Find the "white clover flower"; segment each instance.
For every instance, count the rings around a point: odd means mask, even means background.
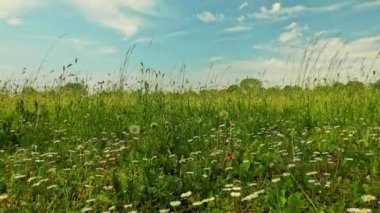
[[[203,204],[203,202],[202,201],[199,201],[195,202],[191,205],[195,206],[199,206]]]
[[[1,194],[0,197],[0,202],[4,201],[2,200],[7,200],[8,198],[8,194]]]
[[[307,176],[310,176],[318,174],[318,172],[317,171],[314,171],[306,173]]]
[[[239,192],[231,192],[230,195],[232,197],[240,197],[241,195],[241,193]]]
[[[132,208],[133,205],[131,204],[126,204],[128,205],[124,205],[123,208],[125,209]]]
[[[363,202],[370,202],[377,199],[375,196],[371,195],[367,194],[369,195],[365,195],[361,196]]]
[[[54,184],[55,185],[51,185],[47,187],[48,191],[50,189],[58,188],[58,186]]]
[[[204,199],[201,201],[207,203],[215,200],[215,197],[211,197],[209,198]]]
[[[242,197],[242,201],[248,201],[258,197],[259,195],[256,193],[252,193],[254,194],[251,194],[243,198]]]
[[[137,125],[133,125],[129,127],[129,129],[130,133],[134,135],[138,135],[140,132],[140,127]]]
[[[24,178],[27,176],[25,175],[17,175],[13,178],[17,180],[20,179]]]
[[[369,213],[373,211],[371,209],[361,208],[363,209],[355,208],[349,208],[345,210],[350,213]]]
[[[86,200],[86,203],[91,203],[96,201],[96,199],[90,199]]]
[[[190,191],[183,193],[179,196],[182,198],[186,198],[191,196],[192,194],[192,192]]]
[[[170,204],[172,207],[176,207],[181,205],[181,201],[173,201],[171,202],[170,203]]]
[[[88,212],[94,210],[92,208],[88,207],[84,208],[80,211],[83,213]]]

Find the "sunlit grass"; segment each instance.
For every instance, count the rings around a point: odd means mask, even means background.
[[[380,152],[380,89],[370,86],[356,87],[344,86],[340,87],[327,86],[311,89],[254,88],[250,90],[186,92],[101,92],[91,95],[63,92],[45,92],[12,94],[6,93],[1,94],[0,111],[0,211],[76,212],[162,212],[179,211],[200,212],[218,210],[222,212],[260,212],[264,211],[303,212],[345,212],[374,211],[379,208],[378,198],[380,194],[379,156]]]

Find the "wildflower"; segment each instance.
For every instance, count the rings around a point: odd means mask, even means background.
[[[240,191],[241,189],[241,187],[232,187],[232,190],[235,191]]]
[[[32,185],[32,187],[38,187],[41,183],[41,181],[38,182]]]
[[[369,202],[377,199],[376,198],[376,197],[372,195],[365,195],[361,196],[363,202]]]
[[[181,201],[173,201],[171,202],[170,203],[170,204],[172,207],[176,207],[181,205]]]
[[[108,190],[112,190],[114,188],[110,185],[106,186],[104,186],[103,189]]]
[[[4,201],[2,200],[7,200],[8,198],[8,194],[1,194],[0,197],[0,202]]]
[[[159,213],[169,213],[170,211],[170,209],[161,209],[160,208]]]
[[[88,212],[94,210],[91,208],[85,207],[87,208],[84,208],[80,211],[83,213]]]
[[[128,205],[124,205],[123,208],[125,209],[132,208],[133,205],[131,204],[126,204]]]
[[[90,199],[86,200],[86,203],[91,203],[96,201],[96,199]]]
[[[266,190],[262,189],[255,192],[257,194],[261,194],[265,192],[265,191]]]
[[[227,111],[222,111],[219,113],[219,117],[224,120],[226,120],[228,118],[229,114]]]
[[[21,179],[26,177],[26,175],[17,175],[14,177],[16,180]]]
[[[192,192],[191,191],[187,191],[189,192],[183,193],[179,196],[182,198],[186,198],[191,196],[192,194]]]
[[[198,202],[194,202],[193,205],[194,206],[199,206],[203,204],[203,202],[201,201],[196,201]]]
[[[318,172],[317,171],[314,171],[306,173],[307,176],[310,176],[318,174]]]
[[[134,135],[138,135],[140,132],[140,127],[136,125],[133,125],[129,127],[129,129],[130,133]]]
[[[330,180],[329,182],[328,180],[325,185],[326,188],[330,188],[331,184]]]
[[[231,197],[240,197],[241,195],[241,193],[239,192],[232,192],[230,193]]]
[[[36,179],[40,178],[38,177],[34,177],[36,176],[28,178],[27,182],[29,183]]]
[[[48,186],[47,189],[49,190],[50,189],[57,188],[59,186],[55,185],[50,185],[52,186]]]
[[[224,169],[226,170],[225,171],[233,170],[233,167],[228,167]]]
[[[371,209],[361,208],[363,209],[355,208],[349,208],[345,210],[350,213],[369,213],[373,211]]]
[[[254,194],[251,194],[243,198],[242,197],[242,201],[248,201],[258,197],[258,194],[256,193],[252,193]]]
[[[277,183],[278,182],[282,179],[279,178],[275,178],[271,180],[273,183]]]
[[[202,202],[207,203],[215,200],[215,197],[209,197],[211,198],[203,199]]]
[[[290,173],[285,172],[281,175],[284,177],[287,177],[291,175]]]
[[[227,161],[232,159],[236,156],[235,155],[234,153],[227,153],[224,157],[224,161]]]

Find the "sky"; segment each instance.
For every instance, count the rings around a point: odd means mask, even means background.
[[[131,82],[140,75],[141,64],[164,74],[166,79],[179,80],[184,77],[194,84],[230,85],[246,77],[259,78],[268,84],[275,85],[293,83],[300,79],[330,78],[375,80],[380,78],[380,64],[378,60],[380,48],[380,0],[325,0],[311,1],[289,0],[277,1],[259,0],[61,0],[0,0],[0,80],[16,81],[28,77],[36,77],[45,83],[63,73],[63,66],[75,64],[69,68],[65,68],[65,72],[85,78],[90,81],[117,80],[128,49],[134,47],[123,73]]]

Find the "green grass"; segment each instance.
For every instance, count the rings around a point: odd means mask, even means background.
[[[76,212],[90,210],[96,212],[109,210],[119,212],[136,210],[140,212],[157,212],[163,209],[180,212],[343,212],[350,208],[380,209],[378,200],[364,201],[363,195],[380,196],[380,166],[380,89],[368,86],[362,87],[347,86],[333,87],[326,86],[313,89],[277,88],[228,91],[212,91],[176,93],[150,92],[101,92],[91,96],[65,92],[24,93],[16,95],[0,94],[0,212]],[[180,206],[171,206],[172,201],[181,201]]]

